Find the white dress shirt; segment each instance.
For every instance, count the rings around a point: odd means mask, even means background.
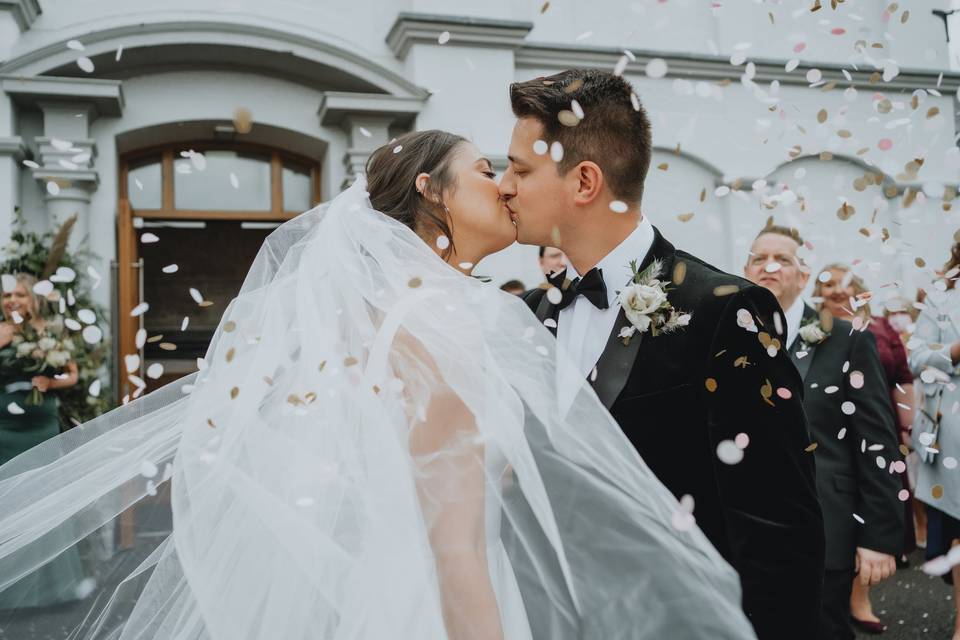
[[[784,311],[786,324],[787,340],[787,352],[789,353],[795,341],[798,336],[805,306],[804,300],[799,295],[790,308]]]
[[[616,294],[629,283],[632,277],[630,262],[635,260],[639,266],[652,246],[654,239],[654,229],[648,219],[644,216],[634,231],[596,265],[602,272],[607,291],[609,307],[604,310],[599,309],[583,296],[579,296],[568,306],[560,311],[557,330],[557,340],[561,347],[578,367],[584,377],[589,376],[604,350],[620,309]],[[580,276],[574,267],[568,263],[566,277],[572,280]]]

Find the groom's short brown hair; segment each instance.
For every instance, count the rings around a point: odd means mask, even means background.
[[[612,193],[619,199],[629,203],[640,203],[645,179],[651,161],[652,147],[650,122],[631,85],[621,77],[604,71],[573,69],[550,76],[511,84],[510,95],[513,113],[518,118],[534,118],[542,124],[546,143],[560,142],[565,152],[557,166],[562,175],[582,161],[590,160],[599,166]],[[583,110],[583,118],[573,127],[560,122],[561,111],[578,112],[572,105],[574,99]],[[571,124],[570,114],[565,114],[564,121]]]

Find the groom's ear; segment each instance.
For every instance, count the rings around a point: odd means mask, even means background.
[[[589,205],[601,195],[604,185],[604,179],[603,172],[597,164],[591,161],[583,161],[571,169],[572,176],[577,182],[575,194],[575,200],[578,205]]]

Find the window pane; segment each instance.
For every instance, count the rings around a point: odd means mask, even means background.
[[[312,207],[312,188],[309,169],[304,168],[294,165],[286,164],[283,168],[283,208],[287,211],[304,212]]]
[[[133,209],[160,209],[162,205],[162,177],[160,160],[157,156],[132,163],[128,166],[128,193],[130,203]]]
[[[223,150],[212,150],[186,158],[178,156],[174,160],[175,198],[175,208],[197,210],[224,210],[267,211],[271,210],[270,169],[270,156]]]

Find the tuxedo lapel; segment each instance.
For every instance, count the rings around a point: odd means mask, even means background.
[[[627,345],[619,336],[621,329],[630,325],[624,310],[621,307],[600,358],[596,365],[596,379],[591,375],[591,382],[598,397],[607,409],[611,407],[623,389],[631,372],[646,333],[636,332]],[[669,277],[672,272],[675,249],[654,227],[654,242],[640,265],[640,271],[644,271],[656,258],[663,262],[663,271],[660,277]],[[624,287],[631,283],[629,279],[624,283]]]

